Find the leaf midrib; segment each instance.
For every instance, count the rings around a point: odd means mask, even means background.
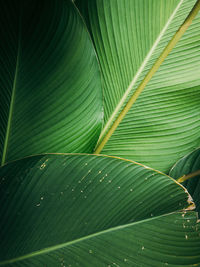
[[[9,111],[8,120],[5,137],[5,140],[3,150],[1,165],[2,166],[5,164],[6,160],[7,152],[8,148],[8,144],[11,128],[11,124],[13,115],[14,103],[16,91],[18,74],[19,70],[19,66],[20,50],[20,46],[21,28],[21,17],[20,19],[19,26],[18,43],[17,53],[16,60],[16,65],[15,70],[13,83],[12,90],[10,105]]]
[[[118,226],[112,227],[108,229],[91,234],[88,235],[74,240],[70,241],[57,245],[45,248],[25,255],[8,260],[7,260],[0,262],[0,266],[9,264],[13,263],[27,259],[40,255],[48,253],[56,250],[61,249],[68,246],[73,245],[80,242],[93,238],[97,236],[111,232],[134,226],[141,223],[145,223],[150,221],[174,214],[183,212],[187,211],[187,207],[185,210],[170,212],[172,213],[163,214],[158,216],[152,217],[154,218],[149,218],[132,223],[127,224]]]
[[[136,89],[134,93],[129,98],[127,103],[116,118],[113,118],[113,121],[110,121],[109,129],[107,125],[107,127],[106,132],[104,129],[103,131],[96,146],[94,154],[100,154],[106,144],[117,128],[125,116],[132,106],[136,101],[146,86],[153,76],[157,71],[162,63],[177,43],[190,25],[198,13],[200,9],[200,0],[197,0],[196,4],[194,6],[189,14],[183,23],[179,28],[162,52],[151,68],[147,73],[142,81]],[[174,15],[175,15],[181,5],[183,1],[181,1],[175,10],[177,10]],[[132,89],[129,85],[128,89],[130,87],[130,91]]]
[[[129,94],[138,80],[142,72],[151,58],[160,41],[167,30],[168,28],[181,6],[184,1],[185,0],[180,0],[180,1],[177,6],[174,10],[167,22],[160,33],[150,50],[142,63],[140,67],[133,78],[126,90],[124,94],[120,100],[114,111],[107,122],[102,131],[100,135],[99,140],[97,145],[101,142],[102,138],[110,127],[119,111],[122,107],[126,101],[129,95]]]

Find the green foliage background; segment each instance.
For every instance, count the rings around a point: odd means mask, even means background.
[[[126,104],[173,36],[184,22],[196,3],[196,9],[200,9],[200,1],[190,0],[76,0],[43,0],[0,0],[0,161],[0,234],[1,238],[0,251],[0,266],[53,266],[109,267],[122,266],[200,266],[200,235],[198,215],[194,210],[196,205],[199,212],[199,176],[182,185],[174,180],[200,169],[199,151],[200,141],[200,102],[200,13],[195,17],[191,25],[140,95],[103,148],[100,155],[95,153],[104,138],[109,135],[111,127],[121,113]]]

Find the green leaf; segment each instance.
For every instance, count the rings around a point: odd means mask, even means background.
[[[9,265],[18,266],[99,266],[123,266],[127,264],[131,266],[161,266],[165,263],[171,265],[189,265],[200,261],[199,251],[200,241],[198,226],[195,213],[186,211],[193,208],[190,197],[184,188],[173,179],[159,172],[134,162],[106,156],[70,154],[40,155],[9,163],[0,168],[0,200],[3,204],[0,211],[0,223],[1,239],[0,250],[1,266]]]
[[[44,1],[22,0],[0,1],[0,30],[1,34],[0,51],[0,90],[1,94],[0,99],[0,162],[4,163],[24,156],[46,152],[92,152],[99,136],[102,120],[102,96],[100,80],[100,73],[95,52],[88,32],[78,12],[71,1],[57,0]]]
[[[199,119],[200,115],[199,99],[200,95],[200,70],[199,66],[200,56],[200,15],[198,15],[179,42],[163,63],[158,71],[147,85],[143,92],[125,116],[102,150],[103,154],[113,155],[135,160],[157,169],[167,172],[174,162],[200,145],[199,131],[200,123]],[[165,0],[161,1],[131,0],[118,0],[114,1],[108,0],[82,0],[76,2],[85,17],[92,35],[101,66],[105,96],[105,116],[104,127],[97,148],[101,145],[103,138],[109,135],[110,128],[120,115],[122,110],[138,86],[168,43],[190,12],[196,1],[186,0]]]
[[[187,175],[191,173],[195,173],[195,172],[200,170],[200,148],[199,148],[187,155],[178,161],[172,168],[169,175],[175,179],[177,179],[185,175]],[[183,184],[187,189],[193,198],[196,205],[196,209],[200,215],[200,175],[198,175],[184,182]]]

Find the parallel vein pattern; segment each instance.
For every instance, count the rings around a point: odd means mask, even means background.
[[[98,266],[142,266],[146,267],[175,266],[197,266],[200,260],[199,251],[200,248],[199,225],[196,223],[197,219],[194,212],[182,213],[177,212],[152,219],[113,228],[108,231],[104,231],[75,241],[66,243],[30,254],[6,262],[5,266],[14,266],[18,267],[25,266],[35,266],[42,267],[44,263],[48,263],[48,266],[85,266],[89,267]],[[174,247],[176,244],[176,250]]]
[[[19,22],[18,39],[18,44],[16,60],[16,65],[14,73],[13,84],[13,85],[10,91],[11,95],[9,111],[8,117],[6,130],[5,133],[5,138],[3,147],[3,151],[1,165],[2,165],[5,163],[8,146],[9,135],[11,130],[11,125],[13,114],[13,110],[14,102],[15,98],[16,90],[18,76],[19,66],[20,54],[21,46],[20,48],[21,38],[21,18],[19,18]]]
[[[24,156],[44,152],[92,152],[98,137],[101,126],[102,114],[102,95],[99,68],[92,43],[85,27],[76,9],[70,1],[58,1],[52,0],[48,1],[20,0],[10,1],[1,1],[1,11],[0,18],[1,32],[0,57],[0,96],[0,159],[2,163]],[[19,36],[19,20],[21,20],[21,33]],[[20,42],[20,56],[17,56],[19,51]]]
[[[61,257],[68,265],[77,266],[98,266],[99,262],[109,264],[109,260],[118,260],[116,256],[122,243],[124,256],[129,260],[134,260],[137,250],[144,246],[147,252],[152,249],[150,245],[151,235],[156,242],[156,235],[160,241],[165,234],[171,237],[162,241],[163,246],[163,254],[168,253],[167,244],[176,240],[173,231],[177,232],[175,225],[180,229],[180,245],[177,244],[177,255],[181,256],[181,250],[184,245],[188,249],[187,253],[192,257],[185,262],[196,262],[196,252],[198,244],[192,243],[195,249],[191,253],[190,244],[185,236],[186,234],[189,240],[195,238],[199,241],[198,232],[194,229],[197,217],[192,213],[187,222],[184,217],[190,216],[186,210],[193,208],[190,197],[183,187],[170,177],[136,163],[116,158],[104,156],[74,154],[43,155],[28,158],[8,164],[0,168],[0,201],[4,204],[0,211],[0,233],[1,237],[0,254],[1,266],[11,263],[15,266],[41,266],[45,263],[49,266],[57,266]],[[174,211],[172,218],[165,215]],[[152,218],[156,218],[152,222],[152,226],[148,226]],[[140,222],[144,229],[138,230]],[[165,222],[159,222],[162,217]],[[181,214],[175,213],[182,210]],[[87,260],[89,265],[84,265]],[[108,246],[107,253],[104,251]],[[157,247],[158,252],[162,249]]]
[[[198,16],[175,48],[165,61],[132,108],[125,117],[104,148],[102,153],[132,159],[163,171],[167,172],[174,162],[183,155],[199,145],[200,141],[199,131],[200,125],[199,119],[200,115],[200,109],[198,104],[200,79],[200,34],[200,16]],[[77,2],[87,18],[98,54],[104,79],[105,103],[105,125],[112,116],[113,112],[132,81],[137,74],[160,34],[167,25],[166,29],[136,82],[129,95],[133,93],[147,72],[151,67],[171,38],[188,15],[196,1],[154,1],[108,1],[100,0],[92,1],[86,0]],[[128,96],[122,106],[126,104]]]
[[[199,148],[187,155],[181,159],[174,165],[170,171],[170,176],[177,180],[179,178],[184,175],[187,175],[200,170],[200,148]],[[195,202],[196,208],[200,217],[200,177],[199,175],[197,176],[192,178],[187,181],[186,180],[183,184],[187,189],[193,198]]]

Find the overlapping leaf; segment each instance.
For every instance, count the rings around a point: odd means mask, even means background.
[[[0,212],[1,250],[1,266],[11,265],[16,266],[90,266],[138,266],[161,266],[165,264],[172,266],[183,264],[187,266],[198,263],[200,259],[199,252],[200,240],[196,214],[185,210],[193,207],[188,193],[173,179],[163,174],[136,163],[106,156],[61,154],[62,155],[41,155],[28,158],[8,164],[0,168],[0,200],[3,204]]]
[[[169,175],[175,179],[177,179],[185,175],[187,175],[195,172],[200,170],[200,148],[198,148],[198,149],[187,155],[177,162],[172,168]],[[198,175],[184,182],[183,184],[187,189],[192,196],[195,202],[198,213],[200,214],[200,175]]]
[[[92,43],[83,21],[71,1],[59,1],[53,0],[37,1],[11,0],[5,1],[1,0],[0,5],[0,32],[1,36],[0,49],[0,159],[2,163],[25,156],[45,152],[92,152],[97,140],[101,126],[102,114],[102,97],[99,68]]]
[[[200,14],[195,19],[178,44],[164,62],[131,109],[122,121],[103,149],[101,153],[120,156],[134,160],[163,171],[169,171],[170,166],[182,156],[200,145],[199,131],[200,127],[200,108],[199,104],[200,92]],[[139,84],[169,41],[176,32],[191,10],[196,1],[186,0],[166,0],[162,1],[130,0],[118,0],[114,1],[108,0],[77,0],[76,2],[85,18],[92,35],[101,66],[103,77],[105,96],[105,121],[99,144],[108,132],[110,127]]]

